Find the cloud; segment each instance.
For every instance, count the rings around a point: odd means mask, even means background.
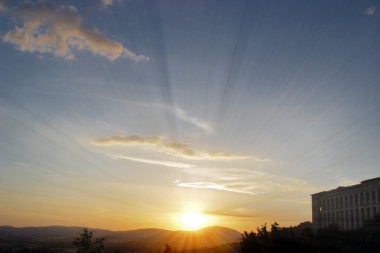
[[[268,162],[271,160],[267,158],[256,158],[254,159],[258,162]]]
[[[300,191],[310,192],[314,190],[313,188],[308,185],[306,181],[294,178],[279,176],[263,172],[248,169],[230,168],[193,168],[184,170],[185,173],[191,175],[192,178],[197,177],[200,179],[189,182],[177,181],[176,183],[178,187],[182,187],[204,189],[212,189],[247,194],[254,195],[256,194],[277,193],[302,192]]]
[[[110,136],[112,137],[100,138],[95,138],[92,140],[94,144],[101,145],[113,145],[117,144],[128,145],[144,145],[142,144],[151,145],[158,145],[162,143],[162,137],[150,137],[130,136]]]
[[[8,6],[7,1],[1,0],[0,1],[0,12],[7,11],[8,10]]]
[[[214,129],[212,125],[208,122],[202,119],[191,115],[181,108],[179,106],[171,105],[156,103],[144,103],[136,102],[137,105],[148,107],[153,107],[165,110],[169,112],[175,116],[176,118],[192,125],[207,132],[208,133],[214,133]]]
[[[204,211],[205,214],[216,216],[220,216],[237,217],[244,217],[246,218],[257,217],[257,215],[254,215],[252,210],[244,208],[234,208],[236,209],[226,210],[214,210]]]
[[[24,3],[12,8],[6,5],[5,1],[0,1],[0,9],[8,12],[13,16],[23,20],[23,24],[7,32],[3,38],[4,41],[16,45],[19,50],[24,51],[44,53],[51,53],[56,56],[71,59],[75,57],[73,50],[86,50],[98,55],[108,58],[110,60],[114,60],[120,57],[125,57],[138,62],[150,59],[142,55],[138,55],[133,52],[119,43],[108,38],[96,29],[90,29],[83,26],[82,22],[82,18],[75,7],[71,6],[55,6],[45,3],[29,4],[31,3]]]
[[[370,16],[374,15],[375,12],[377,8],[377,6],[374,6],[367,8],[364,13],[365,15],[369,15]]]
[[[171,106],[160,104],[155,104],[156,107],[159,107],[164,108],[169,111],[173,113],[175,117],[183,121],[191,124],[209,133],[213,133],[215,131],[214,130],[210,123],[205,121],[201,119],[190,115],[185,111],[179,107],[177,106]]]
[[[176,106],[172,107],[171,106],[170,110],[173,111],[174,115],[178,118],[199,128],[205,130],[205,131],[210,133],[214,132],[214,130],[211,125],[207,122],[201,119],[188,115],[185,111],[178,107],[174,107]]]
[[[251,192],[238,189],[234,189],[229,187],[228,185],[220,184],[212,182],[190,182],[188,183],[178,183],[177,186],[181,187],[196,188],[211,189],[227,191],[239,193],[251,194],[251,195],[255,194]]]
[[[101,0],[101,3],[105,6],[110,6],[114,4],[114,0]]]
[[[129,136],[110,136],[112,137],[99,138],[95,138],[92,140],[92,144],[105,146],[118,145],[123,145],[153,148],[156,150],[167,153],[167,154],[188,159],[197,160],[229,160],[246,159],[251,158],[248,156],[217,152],[194,150],[189,143],[171,142],[165,141],[163,137],[151,137]]]
[[[122,155],[110,155],[112,158],[117,159],[123,159],[132,161],[137,162],[149,164],[164,166],[168,167],[183,168],[191,168],[195,166],[191,164],[168,161],[164,161],[147,159],[138,158]]]

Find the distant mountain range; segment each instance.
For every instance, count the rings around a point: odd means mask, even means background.
[[[223,227],[207,227],[197,231],[174,231],[159,229],[141,229],[125,231],[114,231],[99,229],[89,229],[94,232],[94,237],[106,237],[105,244],[107,248],[116,249],[122,252],[133,249],[144,250],[150,250],[159,249],[168,244],[171,248],[183,251],[197,249],[213,248],[225,244],[236,242],[240,240],[241,234],[235,230]],[[83,228],[79,227],[52,226],[44,227],[31,227],[17,228],[9,226],[0,226],[0,249],[13,248],[21,249],[24,248],[39,248],[50,249],[56,251],[66,251],[73,247],[72,243],[73,239],[79,235]]]

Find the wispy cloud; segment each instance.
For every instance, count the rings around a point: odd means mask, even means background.
[[[142,147],[150,147],[155,150],[167,153],[167,154],[188,159],[197,160],[230,160],[247,159],[251,156],[247,156],[234,154],[218,152],[196,150],[192,148],[191,144],[187,143],[173,142],[168,142],[162,137],[151,137],[129,136],[110,136],[112,137],[99,138],[95,138],[92,140],[92,144],[105,146],[118,145],[124,145]]]
[[[254,159],[258,162],[268,162],[271,160],[267,158],[256,158]]]
[[[116,155],[111,155],[109,156],[115,159],[123,159],[131,161],[149,164],[164,166],[168,167],[183,168],[191,168],[195,166],[191,164],[168,161],[155,160],[139,158],[123,155],[118,155],[114,154]]]
[[[104,138],[95,138],[91,141],[95,144],[100,145],[113,145],[117,144],[130,145],[145,145],[143,144],[150,145],[160,145],[162,142],[163,137],[142,137],[134,135],[135,136],[112,136]]]
[[[162,108],[171,112],[178,119],[188,123],[209,133],[213,133],[214,129],[210,123],[202,119],[189,115],[186,111],[181,108],[177,106],[172,106],[161,104],[153,104],[153,106],[160,108]]]
[[[367,8],[364,13],[365,15],[369,15],[370,16],[374,15],[375,12],[377,8],[377,6],[374,6]]]
[[[252,195],[256,194],[289,192],[312,191],[313,189],[304,181],[299,179],[280,176],[276,175],[248,169],[228,168],[193,168],[190,170],[186,169],[184,172],[194,177],[200,178],[201,179],[188,182],[178,181],[176,183],[178,187],[199,188],[220,190],[239,193],[243,193]]]
[[[78,10],[73,6],[56,6],[46,3],[24,3],[14,7],[7,6],[6,1],[0,0],[0,10],[8,13],[12,16],[23,20],[23,24],[7,32],[3,38],[4,41],[16,45],[19,50],[24,51],[44,53],[51,53],[56,56],[71,59],[75,57],[73,50],[87,50],[93,53],[107,58],[110,60],[114,60],[120,57],[125,57],[135,61],[149,60],[147,56],[138,55],[125,47],[120,43],[110,39],[96,29],[85,28],[82,23],[82,18],[79,14]]]
[[[197,188],[210,189],[221,190],[239,193],[252,194],[252,195],[255,193],[247,191],[237,188],[233,188],[231,187],[227,184],[222,184],[211,182],[189,182],[187,183],[179,183],[176,185],[180,187]]]
[[[0,11],[8,11],[8,8],[7,1],[4,0],[0,0]]]
[[[110,6],[114,4],[114,0],[101,0],[102,5],[106,6]]]
[[[236,209],[217,210],[208,210],[204,211],[205,214],[212,215],[220,216],[237,217],[247,217],[247,218],[251,217],[255,217],[258,216],[254,214],[253,210],[248,209],[244,208],[234,208]]]

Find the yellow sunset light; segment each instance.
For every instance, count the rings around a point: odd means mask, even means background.
[[[197,230],[207,225],[207,222],[208,220],[206,215],[196,212],[190,212],[186,213],[180,214],[180,219],[181,225],[184,230]]]

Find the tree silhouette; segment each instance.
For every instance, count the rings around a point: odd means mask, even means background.
[[[77,249],[77,253],[100,253],[104,251],[104,246],[103,241],[104,243],[105,238],[95,238],[95,241],[93,241],[93,232],[90,232],[87,227],[84,227],[82,232],[79,237],[75,238],[73,242],[74,245]]]
[[[277,233],[279,230],[279,224],[276,222],[274,222],[271,226],[271,233]]]
[[[264,240],[268,238],[267,223],[265,223],[265,224],[260,227],[262,228],[258,228],[257,226],[257,235],[260,239]]]
[[[172,251],[169,245],[167,243],[163,252],[164,253],[172,253]]]
[[[242,237],[240,243],[241,250],[243,253],[247,253],[262,252],[261,249],[260,244],[257,237],[256,233],[252,231],[249,234],[246,230],[243,235],[242,233]]]

